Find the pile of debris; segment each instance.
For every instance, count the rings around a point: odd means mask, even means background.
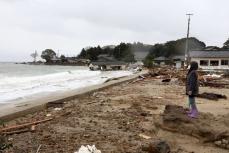
[[[164,67],[162,68],[158,68],[150,69],[148,73],[140,76],[139,77],[137,80],[133,81],[133,83],[144,80],[154,79],[158,79],[165,83],[168,82],[170,82],[173,78],[177,78],[181,83],[182,85],[184,81],[185,83],[186,72],[185,70],[179,69],[180,70],[173,68],[168,67]]]
[[[211,100],[216,100],[217,101],[219,99],[227,99],[227,97],[228,96],[219,94],[211,93],[204,92],[204,93],[198,95],[197,97],[206,99]]]
[[[175,132],[183,134],[192,136],[198,138],[201,142],[206,143],[213,143],[217,146],[229,150],[229,127],[227,126],[228,122],[224,118],[216,120],[214,116],[212,114],[204,113],[200,113],[198,119],[195,119],[189,118],[187,114],[185,109],[181,106],[173,105],[166,105],[162,118],[162,120],[157,123],[157,126],[162,129],[165,130],[172,132]],[[221,127],[220,127],[216,125],[221,125]]]
[[[229,80],[222,74],[206,74],[208,75],[204,74],[206,75],[200,75],[200,85],[203,86],[207,86],[219,88],[229,88]]]
[[[183,69],[178,69],[171,67],[165,67],[161,68],[154,68],[149,70],[149,73],[142,76],[143,78],[141,79],[152,79],[150,78],[157,79],[162,79],[162,82],[170,82],[172,78],[174,78],[178,79],[178,84],[181,85],[185,85],[186,81],[187,70]],[[216,72],[213,74],[208,74],[211,72],[202,71],[198,71],[199,77],[200,86],[206,86],[220,88],[229,88],[229,80],[226,73],[220,72],[222,73]]]

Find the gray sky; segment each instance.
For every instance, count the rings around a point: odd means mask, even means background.
[[[121,42],[134,42],[138,41],[149,44],[162,43],[170,40],[174,40],[186,36],[187,20],[186,13],[189,12],[196,14],[192,17],[191,26],[191,35],[203,41],[208,45],[216,45],[221,46],[229,36],[229,1],[227,0],[0,0],[0,61],[15,61],[32,60],[29,55],[36,49],[39,53],[46,48],[51,48],[55,50],[59,50],[61,54],[72,56],[78,54],[83,47],[90,46],[117,44]]]

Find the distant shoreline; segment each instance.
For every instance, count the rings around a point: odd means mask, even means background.
[[[65,66],[89,66],[85,64],[72,64],[68,63],[70,64],[66,63],[62,64],[54,63],[43,63],[45,62],[40,63],[28,62],[12,62],[15,64],[30,65],[50,65]]]

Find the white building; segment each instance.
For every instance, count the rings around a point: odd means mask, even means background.
[[[203,69],[210,70],[229,70],[229,51],[191,51],[190,54],[191,61],[195,61],[198,62],[199,67]]]
[[[175,67],[178,69],[183,67],[185,62],[185,56],[183,55],[174,55],[176,56],[172,56],[171,58]]]

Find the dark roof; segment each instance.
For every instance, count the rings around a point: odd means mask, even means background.
[[[225,58],[223,57],[229,58],[229,51],[190,51],[190,57],[199,58],[197,57],[202,58]]]
[[[125,65],[128,64],[122,61],[110,61],[104,62],[96,61],[98,62],[93,62],[90,64],[97,65]]]
[[[154,61],[170,61],[170,59],[166,57],[161,56],[161,57],[154,58]]]
[[[109,54],[100,54],[98,57],[98,61],[102,61],[100,62],[105,61],[116,61],[116,59],[112,56],[107,55]]]
[[[170,58],[174,60],[179,60],[184,61],[185,60],[185,56],[183,55],[175,55]]]

